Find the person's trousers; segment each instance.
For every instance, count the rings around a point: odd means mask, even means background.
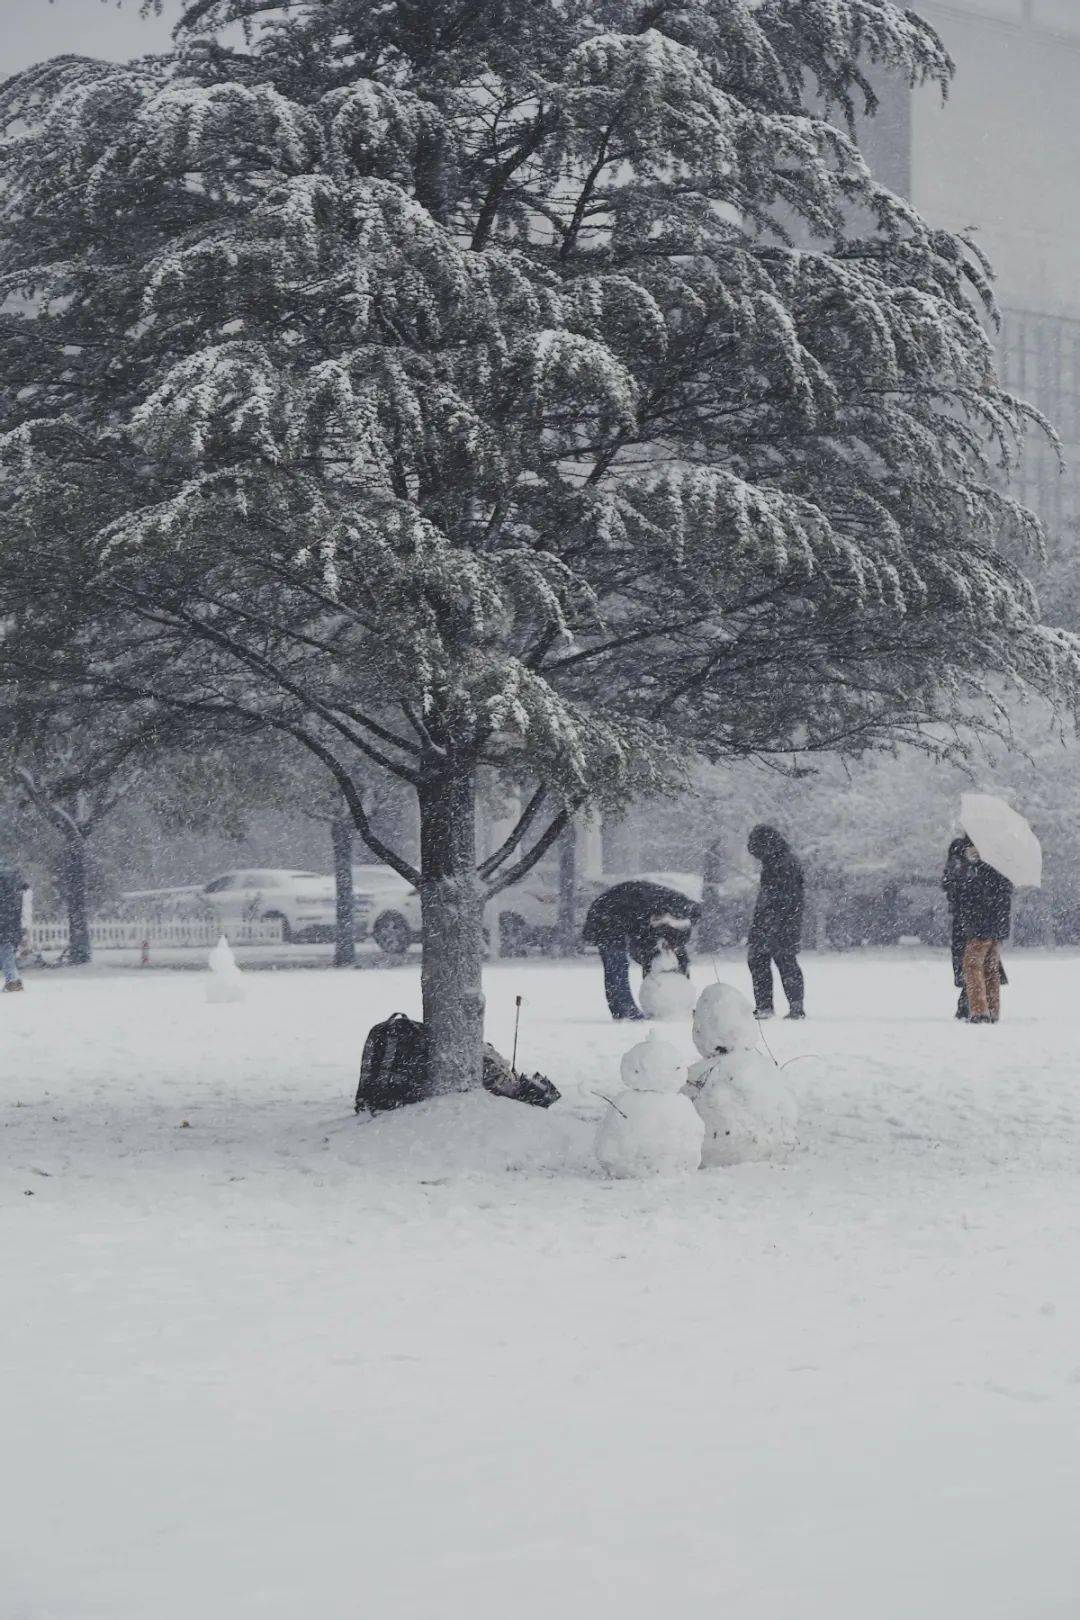
[[[951,952],[954,984],[960,991],[956,1015],[959,1019],[966,1020],[970,1017],[967,993],[964,981],[964,956],[967,942],[962,927],[954,916],[951,933]]]
[[[755,948],[748,953],[748,965],[752,977],[756,1011],[772,1011],[774,1005],[773,962],[778,970],[785,995],[790,1007],[802,1007],[805,993],[804,978],[794,949],[777,952]]]
[[[964,959],[964,979],[971,1019],[989,1017],[995,1023],[1000,1015],[1000,953],[998,941],[973,939],[966,944]]]
[[[16,957],[16,945],[12,942],[0,942],[0,970],[6,983],[19,983],[20,977]]]
[[[599,952],[603,966],[605,994],[609,1010],[614,1019],[637,1018],[642,1016],[631,991],[629,973],[629,955],[625,948],[601,946]]]

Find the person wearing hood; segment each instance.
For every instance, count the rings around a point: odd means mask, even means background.
[[[748,964],[753,982],[756,1018],[767,1019],[774,1015],[773,964],[777,968],[789,1006],[788,1017],[795,1020],[805,1017],[803,975],[796,956],[801,942],[804,902],[804,876],[801,864],[780,832],[770,826],[760,824],[751,831],[747,847],[750,854],[761,863],[760,885],[748,936]]]
[[[18,968],[16,954],[22,935],[23,895],[29,886],[19,872],[8,866],[0,866],[0,972],[3,976],[5,992],[23,991],[23,986]]]
[[[969,842],[965,835],[952,840],[948,848],[942,883],[951,918],[951,952],[954,984],[960,993],[955,1017],[966,1022],[969,1017],[967,992],[965,987],[963,966],[966,941],[959,903],[960,893],[967,874],[965,854]]]
[[[962,856],[963,866],[959,873],[956,891],[955,915],[964,939],[963,977],[969,1010],[969,1022],[973,1024],[996,1024],[1000,1017],[1000,991],[1002,980],[1000,945],[1010,934],[1013,885],[1001,872],[982,860],[976,847],[965,836]]]
[[[582,932],[583,943],[597,946],[602,961],[607,1004],[613,1019],[641,1020],[644,1016],[634,999],[629,980],[629,961],[632,957],[647,975],[659,951],[667,946],[675,955],[682,973],[689,974],[688,942],[691,930],[700,915],[701,906],[678,891],[646,880],[628,880],[605,891],[589,906]]]
[[[955,1016],[958,1021],[970,1021],[968,994],[964,977],[964,959],[968,939],[965,929],[964,913],[961,904],[961,894],[971,867],[964,853],[971,847],[965,834],[951,841],[941,882],[951,917],[951,954],[954,984],[960,992]],[[999,988],[1009,982],[999,954],[998,967]]]

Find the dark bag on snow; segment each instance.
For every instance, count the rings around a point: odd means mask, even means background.
[[[399,1012],[372,1027],[365,1041],[354,1111],[384,1112],[423,1100],[429,1094],[427,1078],[426,1035],[422,1024]]]
[[[432,1095],[427,1072],[426,1033],[423,1024],[398,1013],[371,1028],[365,1041],[354,1112],[367,1111],[376,1114],[421,1101]],[[560,1092],[541,1074],[519,1075],[491,1045],[484,1045],[482,1086],[491,1094],[545,1108],[559,1100]]]
[[[505,1058],[490,1044],[484,1044],[482,1082],[485,1090],[492,1094],[531,1105],[546,1108],[559,1100],[561,1094],[549,1079],[539,1073],[527,1075],[516,1072]]]

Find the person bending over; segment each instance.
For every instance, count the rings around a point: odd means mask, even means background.
[[[692,928],[700,914],[700,905],[678,891],[644,880],[627,880],[604,892],[590,905],[583,928],[583,941],[598,948],[603,968],[605,994],[610,1013],[615,1020],[643,1018],[630,988],[629,963],[631,958],[648,973],[658,952],[666,946],[675,953],[682,973],[689,973],[688,943]]]

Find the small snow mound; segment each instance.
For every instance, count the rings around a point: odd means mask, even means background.
[[[646,1039],[634,1045],[622,1056],[620,1073],[623,1085],[632,1090],[660,1093],[678,1093],[685,1083],[685,1066],[679,1052],[669,1043],[650,1032]]]
[[[643,980],[640,995],[641,1008],[649,1018],[665,1021],[677,1021],[688,1017],[694,1005],[694,992],[688,977],[682,973],[673,952],[665,950],[660,952]]]
[[[210,976],[206,984],[206,998],[209,1003],[216,1004],[239,1002],[245,999],[247,986],[226,937],[222,935],[208,957]]]
[[[730,1051],[754,1050],[758,1047],[759,1033],[750,1002],[737,988],[723,981],[706,986],[698,999],[694,1012],[692,1032],[694,1043],[702,1057],[711,1059],[719,1050]]]
[[[592,1169],[593,1124],[558,1106],[548,1111],[477,1091],[433,1099],[371,1118],[363,1114],[338,1137],[341,1154],[348,1162],[369,1171],[408,1175],[499,1174],[509,1172],[551,1175]]]

